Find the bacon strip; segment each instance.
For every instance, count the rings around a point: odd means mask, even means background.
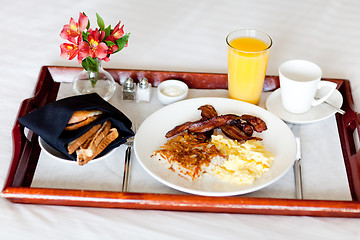
[[[245,114],[241,116],[241,119],[244,120],[252,126],[255,131],[261,133],[263,131],[267,130],[267,126],[265,122],[261,119],[255,116]]]
[[[201,115],[203,119],[208,119],[218,116],[218,114],[214,107],[211,105],[203,105],[198,108],[198,110],[201,110]]]
[[[236,124],[234,125],[246,134],[246,135],[250,137],[252,136],[254,131],[251,125],[245,122],[240,122],[242,123]]]
[[[218,116],[218,114],[215,109],[212,105],[203,105],[198,108],[201,112],[202,119],[207,120],[205,119],[210,119],[210,118]],[[210,131],[203,133],[199,133],[196,135],[200,135],[205,139],[210,139],[213,134],[214,130],[210,130]]]
[[[165,137],[168,138],[172,137],[183,132],[187,131],[189,127],[192,123],[193,122],[186,122],[182,124],[177,126],[171,130],[166,133]]]
[[[252,136],[254,130],[259,133],[267,129],[266,123],[261,119],[257,117],[250,115],[245,114],[240,116],[233,114],[218,115],[218,114],[212,105],[204,105],[198,108],[201,112],[202,119],[192,122],[186,122],[182,124],[177,126],[171,130],[166,133],[166,138],[169,138],[184,132],[188,132],[193,133],[198,135],[198,138],[205,139],[209,138],[212,134],[214,129],[219,128],[223,131],[224,134],[230,138],[238,141],[243,142],[250,139],[255,139]]]
[[[243,142],[249,139],[250,137],[246,135],[246,133],[236,126],[232,125],[225,125],[220,127],[224,134],[230,138],[236,140],[240,142]]]
[[[188,131],[191,132],[197,133],[201,133],[209,131],[226,124],[230,124],[234,122],[234,120],[239,119],[240,117],[236,115],[232,114],[227,114],[225,115],[217,116],[206,120],[202,120],[194,122],[189,126]]]
[[[202,119],[194,122],[186,122],[182,124],[177,126],[171,130],[167,132],[165,136],[169,138],[176,135],[181,133],[187,131],[194,133],[204,133],[226,124],[230,124],[236,120],[236,119],[240,119],[240,117],[236,115],[232,114],[228,114],[226,115],[216,116],[212,118],[206,120]]]
[[[234,139],[240,142],[246,141],[250,137],[252,136],[253,132],[253,131],[252,127],[244,122],[239,121],[239,123],[235,125],[225,124],[227,125],[220,126],[220,128],[225,135],[232,139]],[[204,105],[198,108],[198,109],[202,111],[201,114],[202,117],[207,119],[218,115],[215,109],[212,105]]]

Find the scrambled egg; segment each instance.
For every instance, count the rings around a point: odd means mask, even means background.
[[[269,170],[274,157],[272,153],[265,150],[260,140],[249,140],[244,143],[240,143],[234,140],[225,138],[221,135],[213,135],[211,141],[211,142],[223,154],[229,158],[222,164],[215,167],[213,171],[213,175],[219,176],[223,180],[231,183],[240,184],[250,184],[254,182],[256,178],[260,177],[261,175]]]

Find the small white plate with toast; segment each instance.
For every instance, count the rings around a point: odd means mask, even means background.
[[[66,162],[78,164],[77,163],[77,162],[71,159],[69,159],[69,157],[55,149],[51,146],[44,140],[39,136],[38,141],[41,148],[47,155],[54,159],[60,160],[64,162],[64,159]],[[116,148],[115,148],[106,154],[100,157],[96,157],[92,160],[88,162],[90,163],[93,163],[104,159],[112,154]]]

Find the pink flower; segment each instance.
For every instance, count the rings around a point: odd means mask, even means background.
[[[107,62],[110,61],[110,55],[120,51],[122,49],[127,46],[127,42],[129,34],[124,35],[124,26],[120,26],[121,22],[119,21],[115,28],[109,32],[110,24],[106,29],[102,18],[96,13],[99,28],[94,29],[88,28],[89,22],[88,17],[80,12],[78,22],[77,22],[72,18],[70,18],[69,24],[64,25],[60,35],[64,39],[70,41],[70,43],[64,43],[60,45],[61,53],[61,57],[71,60],[77,56],[78,61],[82,64],[84,68],[88,68],[85,65],[90,63],[82,60],[89,58],[103,60]],[[107,33],[108,37],[104,38]]]
[[[79,26],[80,32],[84,31],[86,28],[89,22],[88,17],[80,12],[79,13]]]
[[[83,41],[81,41],[78,47],[79,47],[78,56],[78,61],[81,65],[81,63],[83,59],[88,57],[90,55],[89,50],[89,46],[87,42]]]
[[[80,46],[80,51],[83,55],[84,54],[88,53],[92,58],[98,58],[101,60],[107,57],[108,46],[103,42],[101,42],[105,36],[105,32],[100,33],[98,29],[97,28],[94,30],[90,29],[88,30],[90,34],[89,35],[87,39],[88,44],[83,43],[82,42]]]
[[[64,43],[60,45],[61,52],[60,56],[69,60],[72,60],[77,54],[78,58],[78,61],[81,65],[82,60],[87,57],[89,56],[89,45],[84,41],[83,41],[81,36],[79,36],[77,44],[74,44]]]
[[[61,52],[60,56],[66,59],[71,60],[78,54],[79,50],[77,45],[73,44],[66,43],[62,43],[60,46]]]
[[[81,35],[83,30],[87,27],[88,21],[88,17],[83,14],[80,11],[79,16],[78,24],[73,18],[70,18],[70,21],[68,25],[64,25],[63,29],[60,34],[61,37],[68,40],[73,43],[76,44],[76,40],[75,38]]]
[[[110,58],[109,58],[111,54],[112,54],[117,50],[118,50],[119,47],[116,45],[110,45],[112,46],[108,46],[107,55],[106,57],[101,59],[102,60],[106,61],[104,62],[109,62],[110,60]]]
[[[120,38],[124,35],[124,31],[123,29],[124,25],[119,28],[120,24],[120,20],[119,22],[115,27],[112,32],[107,38],[106,40],[109,41],[115,42],[116,40]]]

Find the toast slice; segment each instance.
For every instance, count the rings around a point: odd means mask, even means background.
[[[100,129],[101,125],[102,124],[100,124],[93,126],[91,129],[81,136],[73,141],[69,143],[67,149],[69,154],[73,154],[80,146],[84,144],[86,140],[87,140]]]
[[[111,122],[109,121],[105,121],[98,130],[79,147],[76,151],[77,157],[77,161],[79,165],[83,165],[87,163],[91,160],[93,159],[99,154],[113,141],[118,137],[118,132],[116,128],[111,128]]]

